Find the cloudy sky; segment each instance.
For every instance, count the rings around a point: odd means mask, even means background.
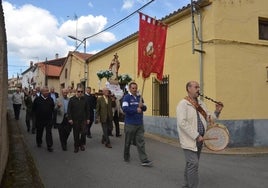
[[[83,52],[83,46],[80,41],[75,41],[67,36],[73,36],[82,41],[85,38],[89,37],[86,41],[86,49],[87,53],[95,53],[138,31],[139,23],[139,18],[137,13],[127,19],[118,25],[99,34],[93,37],[90,36],[100,32],[113,25],[134,12],[146,4],[150,4],[140,11],[156,19],[160,19],[189,4],[191,0],[75,0],[3,0],[2,4],[4,12],[8,46],[8,74],[9,78],[21,73],[29,67],[30,61],[37,62],[54,59],[57,52],[61,58],[67,56],[68,52],[76,49],[76,46],[80,45],[77,50]]]

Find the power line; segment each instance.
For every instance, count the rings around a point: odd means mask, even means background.
[[[26,66],[18,65],[7,65],[10,67],[30,67],[28,66],[24,65]]]
[[[86,39],[92,38],[93,37],[99,34],[112,28],[116,26],[120,23],[126,20],[132,16],[136,13],[138,12],[147,6],[154,1],[156,0],[151,0],[151,1],[147,3],[140,8],[133,12],[129,15],[119,21],[112,25],[99,32],[94,34],[90,36],[85,38]]]
[[[101,31],[94,34],[83,39],[84,40],[80,42],[80,44],[75,48],[78,49],[84,41],[88,39],[96,36],[104,32],[113,28],[118,25],[122,22],[128,19],[136,13],[137,13],[141,10],[143,9],[154,1],[156,0],[152,0],[150,1],[141,7],[130,14],[124,18],[112,25],[102,30]]]

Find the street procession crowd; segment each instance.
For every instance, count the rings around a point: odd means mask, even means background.
[[[108,148],[112,148],[109,136],[112,136],[113,124],[115,124],[117,137],[121,137],[119,126],[119,113],[124,114],[124,129],[125,139],[123,157],[126,162],[130,162],[130,145],[136,145],[138,152],[140,161],[142,166],[151,166],[153,162],[148,159],[145,149],[143,117],[143,112],[147,110],[145,103],[138,91],[138,85],[134,82],[130,82],[128,86],[128,93],[125,93],[121,101],[106,87],[102,89],[98,95],[91,93],[91,88],[87,87],[85,91],[83,87],[79,86],[74,90],[62,88],[60,95],[54,91],[54,88],[42,87],[41,89],[37,88],[30,91],[21,92],[19,87],[12,97],[15,119],[18,120],[21,106],[26,107],[26,124],[28,132],[36,133],[36,143],[38,147],[42,147],[42,140],[44,129],[46,132],[46,143],[48,152],[53,152],[52,127],[58,128],[60,141],[63,151],[67,151],[67,140],[72,130],[73,131],[74,145],[74,153],[86,150],[86,137],[91,138],[91,134],[90,129],[93,123],[101,123],[102,129],[102,136],[101,143]],[[207,108],[204,102],[199,99],[200,93],[200,87],[198,82],[194,81],[189,81],[186,85],[187,96],[179,101],[176,109],[177,125],[180,144],[184,152],[185,158],[185,166],[183,187],[197,188],[199,184],[199,178],[198,171],[201,152],[205,139],[205,134],[208,124],[218,118],[223,108],[223,104],[219,102],[216,103],[214,113],[211,113]]]
[[[86,138],[92,138],[91,131],[92,123],[101,124],[102,130],[101,143],[107,148],[113,148],[109,137],[113,135],[113,131],[115,126],[115,136],[121,138],[119,121],[119,117],[123,115],[125,123],[124,127],[125,139],[124,151],[123,153],[124,161],[129,162],[130,158],[130,146],[133,145],[137,147],[142,166],[151,166],[152,162],[148,158],[145,149],[143,117],[143,113],[147,108],[144,102],[138,94],[138,85],[133,81],[129,86],[128,92],[125,92],[123,98],[119,100],[106,86],[97,93],[91,91],[91,87],[84,88],[81,84],[75,89],[70,87],[61,89],[61,94],[55,92],[54,87],[48,88],[47,86],[41,87],[37,87],[31,90],[19,88],[12,94],[12,100],[15,119],[19,121],[21,109],[26,110],[26,114],[25,121],[28,133],[36,134],[36,146],[41,149],[43,142],[43,135],[45,131],[45,139],[48,152],[53,152],[53,140],[52,131],[53,127],[58,130],[62,151],[67,151],[67,142],[71,132],[73,133],[74,145],[74,153],[86,150]]]

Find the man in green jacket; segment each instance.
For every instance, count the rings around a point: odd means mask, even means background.
[[[103,133],[102,140],[102,144],[106,144],[104,145],[108,148],[112,148],[109,137],[109,129],[112,125],[113,116],[112,111],[112,100],[109,95],[110,92],[108,88],[103,88],[102,92],[103,94],[103,96],[102,96],[97,99],[96,112],[96,123],[100,122],[102,126]]]

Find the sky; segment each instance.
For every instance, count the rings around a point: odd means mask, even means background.
[[[94,54],[108,47],[134,33],[138,31],[139,27],[139,19],[138,12],[119,24],[107,30],[106,29],[125,18],[149,2],[149,5],[142,9],[141,12],[157,19],[161,19],[179,9],[190,4],[191,0],[74,0],[2,0],[2,4],[4,12],[6,32],[7,36],[8,58],[8,78],[15,77],[25,71],[29,66],[31,61],[35,63],[55,59],[55,55],[58,54],[59,58],[67,56],[69,51],[77,50],[84,53],[84,43],[80,43],[86,38],[86,52]],[[104,30],[105,31],[91,38],[91,36]],[[69,36],[77,37],[78,41],[71,38]]]

